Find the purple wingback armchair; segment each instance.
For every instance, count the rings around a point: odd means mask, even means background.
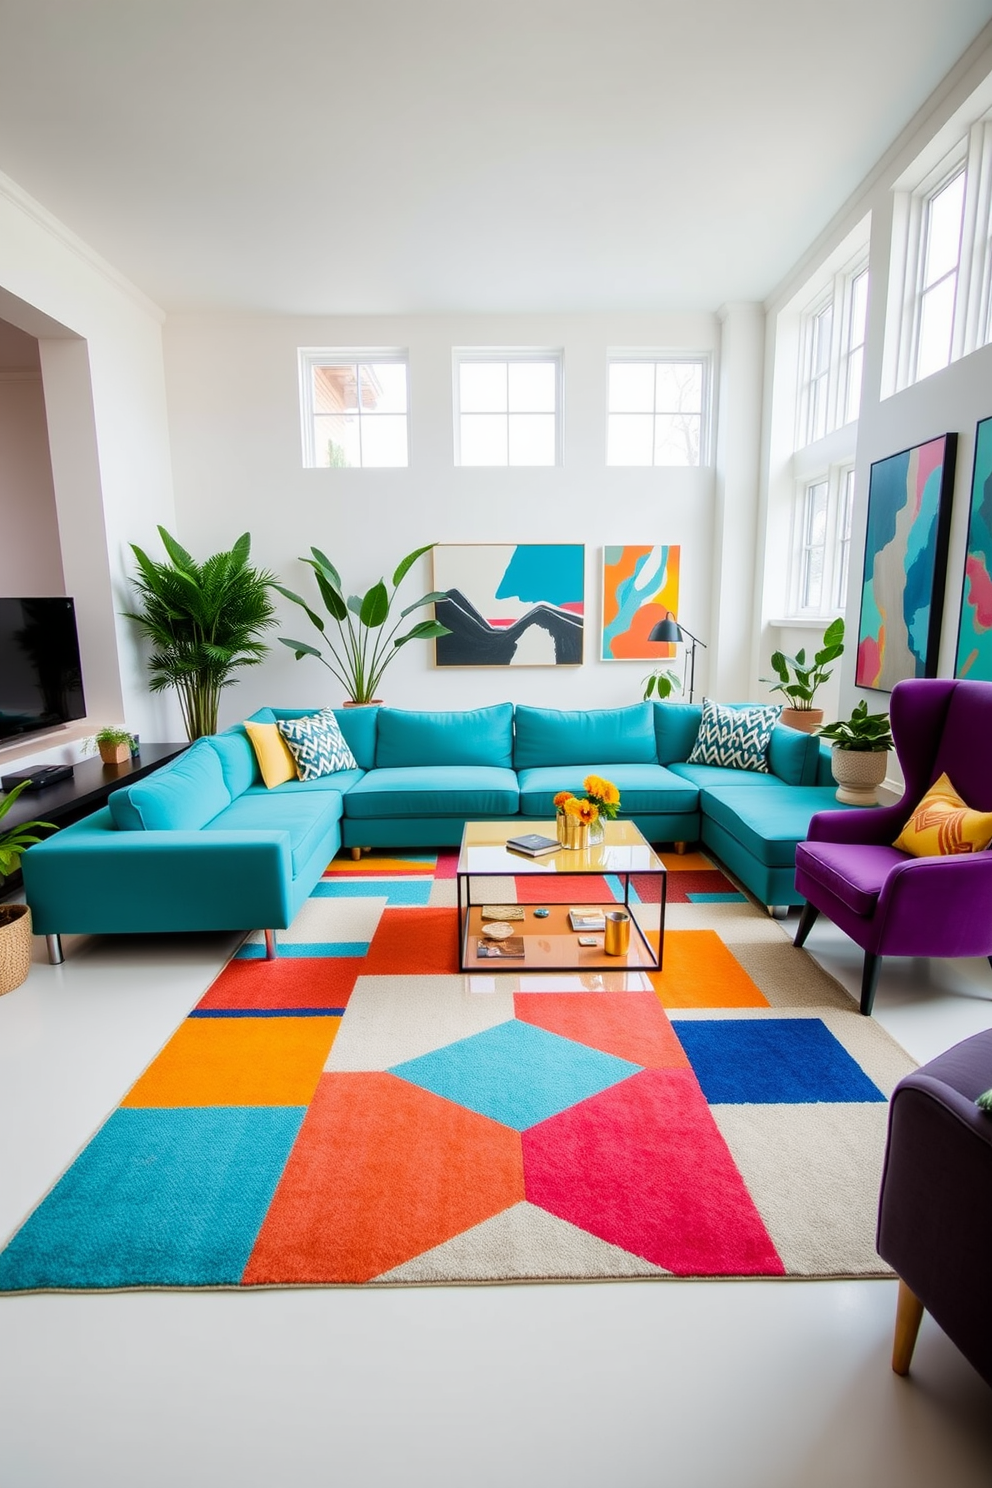
[[[879,1207],[877,1249],[900,1277],[892,1367],[899,1375],[908,1373],[922,1312],[926,1309],[988,1383],[992,1386],[992,1267],[989,1262],[989,1240],[992,1233],[992,1116],[976,1108],[975,1098],[992,1084],[992,1029],[965,1040],[901,1081],[893,1093]]]
[[[891,730],[905,780],[905,794],[898,805],[813,815],[805,842],[796,851],[796,889],[806,899],[794,943],[801,947],[821,910],[865,951],[860,1012],[870,1014],[883,955],[960,957],[982,955],[992,958],[992,850],[944,857],[915,858],[892,847],[908,816],[928,789],[944,771],[969,807],[992,812],[992,683],[921,678],[897,684],[890,699]]]

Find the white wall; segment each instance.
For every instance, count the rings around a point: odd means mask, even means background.
[[[7,178],[0,174],[0,316],[40,341],[65,592],[76,598],[88,712],[93,725],[122,721],[149,739],[182,737],[174,704],[152,699],[145,686],[143,663],[131,625],[119,616],[128,601],[127,576],[132,566],[128,543],[152,541],[156,522],[174,523],[161,334],[162,312]],[[47,754],[66,754],[58,738],[17,747],[16,757],[40,760]],[[0,751],[4,764],[12,763],[12,749]]]
[[[857,434],[856,489],[847,608],[847,649],[841,662],[835,715],[846,717],[856,702],[865,697],[871,711],[887,711],[889,695],[854,687],[870,464],[948,431],[959,434],[938,674],[953,676],[965,549],[976,421],[992,414],[992,346],[985,347],[924,380],[890,397],[881,397],[892,236],[893,185],[992,73],[992,50],[987,31],[969,51],[767,305],[769,348],[778,346],[780,364],[777,370],[772,357],[767,358],[763,458],[765,592],[774,595],[782,590],[779,583],[788,548],[781,494],[784,454],[780,433],[790,425],[787,390],[791,371],[780,358],[798,355],[795,296],[838,252],[858,222],[871,214],[870,293],[864,381]]]
[[[292,588],[305,589],[311,573],[297,560],[315,544],[336,563],[350,592],[362,592],[409,551],[430,541],[454,543],[577,541],[586,544],[586,634],[584,666],[567,668],[434,669],[431,643],[408,645],[387,673],[381,689],[389,704],[406,707],[460,707],[508,699],[561,708],[638,702],[648,664],[599,662],[602,545],[667,542],[681,545],[680,619],[705,642],[720,617],[721,591],[713,582],[715,478],[713,466],[695,470],[606,468],[606,349],[636,347],[713,351],[717,374],[720,327],[716,315],[664,315],[295,319],[255,316],[170,316],[164,331],[178,535],[200,559],[250,530],[254,556]],[[452,347],[473,345],[561,347],[564,351],[564,464],[557,469],[460,469],[452,459]],[[410,362],[410,466],[402,470],[302,469],[297,354],[300,347],[408,347]],[[342,688],[313,658],[298,662],[277,642],[262,667],[248,671],[222,703],[222,725],[266,703],[306,706],[342,700]],[[755,388],[760,369],[760,336],[755,352],[740,359],[739,379],[721,387],[722,413]],[[280,600],[284,634],[315,639],[303,612]],[[430,561],[423,559],[402,589],[408,603],[432,587]],[[697,654],[697,699],[705,688],[714,653]],[[746,679],[730,669],[727,684],[745,695]],[[744,574],[753,571],[753,550],[744,557]],[[734,440],[722,455],[737,463]]]
[[[41,371],[37,343],[32,342],[34,365],[0,365],[0,594],[7,596],[55,595],[65,593]]]

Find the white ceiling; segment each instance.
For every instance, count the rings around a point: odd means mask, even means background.
[[[776,286],[990,18],[992,0],[548,0],[6,0],[0,0],[0,168],[167,310],[244,309],[287,313],[715,309],[725,300],[762,299]]]

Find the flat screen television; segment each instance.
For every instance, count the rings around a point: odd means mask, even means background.
[[[0,741],[50,729],[86,715],[73,599],[64,597],[40,598],[0,598]]]

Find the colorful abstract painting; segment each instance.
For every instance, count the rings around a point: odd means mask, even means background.
[[[970,514],[955,671],[955,677],[992,682],[992,418],[986,418],[977,424]]]
[[[662,660],[675,655],[675,645],[663,642],[652,642],[648,639],[651,629],[669,613],[677,617],[679,589],[680,547],[667,545],[643,546],[624,545],[604,547],[603,570],[603,619],[602,660]]]
[[[438,545],[433,551],[434,589],[447,597],[435,603],[435,616],[452,633],[435,640],[436,666],[505,666],[580,665],[583,658],[584,601],[584,547],[580,544]]]
[[[890,692],[899,680],[936,676],[957,435],[951,433],[877,462],[871,466],[856,679],[859,687]]]

